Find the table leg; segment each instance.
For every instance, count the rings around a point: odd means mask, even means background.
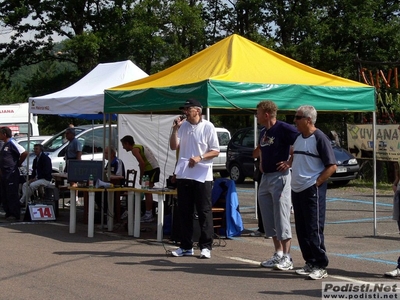
[[[136,237],[140,237],[140,223],[141,205],[141,193],[139,192],[135,192],[135,209],[134,228],[134,232],[133,236]]]
[[[134,196],[134,192],[130,191],[128,191],[127,207],[128,211],[128,236],[133,236],[133,212],[134,208],[133,207],[134,202],[133,200]]]
[[[75,233],[76,231],[76,191],[74,190],[70,190],[70,220],[69,233]]]
[[[162,242],[163,238],[163,230],[164,212],[164,195],[159,194],[158,197],[158,209],[157,228],[157,241]]]
[[[89,192],[89,205],[88,227],[88,237],[93,237],[94,235],[94,207],[95,199],[94,201],[95,195],[95,193],[93,192]]]
[[[107,219],[107,223],[108,231],[113,231],[114,212],[114,192],[108,192],[108,198],[107,196],[108,206]],[[111,213],[108,213],[109,212]]]

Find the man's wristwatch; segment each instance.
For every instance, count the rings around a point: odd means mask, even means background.
[[[202,155],[200,155],[201,160],[205,159],[204,158],[204,156]]]

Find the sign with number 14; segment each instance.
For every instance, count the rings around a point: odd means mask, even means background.
[[[55,216],[53,208],[53,206],[49,205],[30,205],[29,208],[32,221],[54,220],[56,219]]]

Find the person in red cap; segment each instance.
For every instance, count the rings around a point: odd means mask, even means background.
[[[202,106],[200,102],[194,99],[188,99],[180,109],[186,117],[186,121],[181,117],[177,117],[174,121],[170,138],[170,148],[173,150],[179,150],[179,155],[175,170],[177,180],[178,202],[178,212],[181,228],[181,242],[180,247],[172,252],[172,256],[178,257],[194,255],[193,244],[193,220],[194,208],[196,207],[201,234],[199,240],[199,246],[201,251],[200,258],[211,258],[211,254],[213,239],[213,227],[212,204],[211,198],[213,177],[213,158],[219,156],[219,145],[216,131],[214,125],[210,122],[202,118]]]

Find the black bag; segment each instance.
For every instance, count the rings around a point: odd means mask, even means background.
[[[259,183],[260,183],[262,175],[262,173],[259,168],[260,162],[259,164],[259,160],[258,158],[255,162],[255,170],[253,176],[253,180]]]
[[[169,179],[168,177],[166,181],[167,185],[167,188],[170,189],[176,189],[177,187],[176,177],[175,175],[171,175],[170,177],[169,175]]]

